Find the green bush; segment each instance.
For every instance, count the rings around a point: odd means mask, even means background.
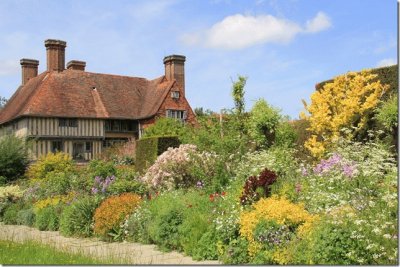
[[[247,252],[248,248],[248,241],[243,238],[240,238],[232,240],[226,248],[221,258],[224,264],[236,265],[239,264],[245,264],[249,263],[250,259]]]
[[[156,159],[158,155],[160,155],[170,147],[179,147],[180,142],[177,136],[154,136],[152,137],[142,138],[137,141],[136,158],[136,168],[138,172],[143,172],[153,164]]]
[[[114,195],[118,195],[127,192],[135,193],[139,195],[145,195],[147,192],[147,186],[144,184],[136,180],[129,180],[121,179],[117,178],[115,182],[111,184],[107,190],[110,194]]]
[[[59,219],[61,211],[61,206],[59,205],[55,206],[49,205],[44,208],[40,209],[36,212],[36,216],[35,227],[39,229],[41,231],[47,231],[45,230],[53,231],[57,231],[59,228]]]
[[[19,210],[24,206],[19,202],[15,203],[12,203],[6,207],[6,208],[3,214],[3,222],[6,224],[17,224],[17,217]]]
[[[25,209],[18,211],[17,216],[16,223],[20,225],[33,226],[35,222],[35,218],[36,216],[34,212],[33,208],[28,208],[30,209]]]
[[[13,135],[8,135],[0,138],[0,177],[2,177],[2,183],[10,182],[15,180],[24,173],[28,163],[28,155],[27,148],[26,144],[24,140]]]
[[[88,173],[91,179],[92,179],[97,176],[105,178],[105,177],[114,175],[118,172],[115,166],[112,161],[93,160],[88,164],[87,171],[87,175]]]
[[[172,118],[160,117],[162,118],[158,118],[154,124],[145,129],[144,134],[144,138],[149,137],[168,136],[179,136],[183,130],[184,130],[185,126],[182,122]]]
[[[94,212],[102,200],[98,197],[91,197],[87,196],[83,198],[73,202],[63,210],[61,215],[60,222],[60,233],[66,236],[74,236],[87,237],[91,236],[93,232],[92,225],[94,223],[93,218]]]

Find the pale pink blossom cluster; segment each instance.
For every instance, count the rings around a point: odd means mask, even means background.
[[[196,186],[197,182],[207,183],[209,181],[203,181],[206,179],[212,177],[214,170],[214,165],[216,157],[216,154],[208,152],[199,152],[195,145],[185,144],[180,146],[177,148],[170,148],[158,157],[155,162],[141,179],[153,188],[164,189],[169,190],[184,187]]]

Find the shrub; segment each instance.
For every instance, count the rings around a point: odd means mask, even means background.
[[[86,196],[73,202],[63,210],[60,220],[60,233],[66,236],[71,236],[88,237],[92,235],[93,231],[93,222],[94,224],[93,216],[96,209],[99,206],[101,199],[97,197],[90,197]]]
[[[354,138],[357,135],[363,135],[367,128],[372,113],[378,104],[383,94],[389,89],[389,85],[382,85],[379,80],[375,80],[377,75],[365,70],[358,73],[352,72],[337,77],[330,83],[326,83],[323,88],[314,92],[311,98],[311,104],[305,107],[310,114],[309,118],[302,114],[302,118],[307,118],[310,122],[310,129],[312,136],[305,143],[306,148],[309,149],[313,156],[320,158],[328,147],[336,141],[338,137],[344,133],[339,130],[346,127],[352,127],[352,132],[347,133],[350,138]]]
[[[10,186],[6,186],[0,187],[0,202],[10,201],[14,202],[21,198],[23,196],[24,192],[18,185],[8,185]]]
[[[170,147],[178,147],[180,143],[177,136],[162,136],[164,137],[156,136],[151,137],[142,138],[137,141],[136,160],[136,168],[138,172],[143,172],[154,163],[158,155],[160,155]]]
[[[28,163],[28,155],[27,148],[26,144],[24,140],[13,135],[8,135],[0,138],[0,176],[4,182],[9,182],[15,180],[24,173]]]
[[[215,154],[206,152],[198,152],[196,146],[192,145],[181,145],[179,148],[169,149],[157,158],[156,162],[151,166],[142,178],[143,181],[152,187],[157,189],[158,188],[170,190],[180,188],[185,188],[196,185],[200,178],[209,179],[205,181],[201,181],[205,184],[211,184],[211,178],[213,178]],[[200,175],[198,171],[203,171]],[[196,172],[191,172],[196,169]]]
[[[261,199],[253,205],[251,210],[242,212],[240,216],[240,235],[249,242],[248,252],[254,263],[274,264],[275,263],[286,264],[278,257],[282,244],[288,243],[296,236],[304,236],[310,231],[313,223],[317,218],[308,213],[302,205],[292,203],[284,198],[280,198],[275,195],[266,199]]]
[[[5,224],[17,224],[17,219],[18,213],[24,206],[22,202],[18,202],[14,203],[9,203],[5,208],[2,219]]]
[[[104,200],[100,205],[95,211],[94,218],[94,233],[104,238],[108,239],[115,234],[119,234],[122,228],[121,225],[125,220],[127,216],[131,214],[133,211],[139,204],[141,200],[140,196],[130,193],[124,193],[118,196],[112,196]],[[117,237],[122,239],[122,236]]]
[[[97,176],[95,177],[93,186],[91,189],[92,194],[98,194],[96,193],[102,194],[106,194],[107,191],[110,186],[111,185],[115,182],[116,178],[114,175],[112,176],[108,176],[105,178],[100,177],[102,176]]]
[[[70,192],[70,193],[62,195],[57,195],[53,196],[40,200],[39,200],[33,204],[33,207],[35,211],[37,211],[46,207],[51,206],[56,206],[62,204],[66,204],[72,202],[73,200],[76,196],[75,192]]]
[[[33,208],[31,208],[27,209],[19,210],[17,214],[16,223],[21,225],[32,226],[34,225],[36,216],[34,212]]]
[[[146,185],[138,181],[134,180],[117,179],[114,183],[112,183],[108,189],[108,190],[112,195],[116,195],[128,192],[134,193],[140,195],[144,195],[147,193],[147,189]]]
[[[168,136],[179,136],[186,126],[181,122],[177,120],[172,118],[160,117],[161,118],[157,118],[156,122],[145,129],[144,133],[144,137],[149,137]]]
[[[275,173],[265,168],[258,176],[251,176],[246,180],[241,197],[240,196],[240,201],[242,205],[251,204],[256,201],[263,197],[269,197],[271,192],[270,186],[276,181],[277,177]]]
[[[97,176],[102,177],[104,177],[116,175],[117,170],[113,162],[109,161],[95,160],[91,160],[88,165],[86,172],[90,177],[92,179]]]
[[[277,127],[281,118],[280,111],[277,109],[271,106],[263,99],[257,100],[252,109],[248,120],[248,125],[250,136],[257,142],[258,146],[265,147],[269,147],[275,142],[276,132]]]
[[[54,205],[50,205],[38,210],[37,209],[36,216],[35,227],[39,229],[41,231],[47,231],[45,230],[53,231],[57,231],[59,227],[59,218],[61,213],[61,209],[62,209],[61,205],[53,206]]]
[[[28,178],[33,179],[43,179],[47,177],[51,173],[65,173],[73,171],[75,166],[73,161],[69,154],[60,152],[58,153],[49,153],[39,158],[36,163],[32,164],[28,169],[26,174]]]

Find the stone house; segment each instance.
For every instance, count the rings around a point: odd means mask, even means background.
[[[30,155],[33,160],[50,152],[62,151],[69,154],[76,160],[90,160],[114,143],[123,142],[133,138],[139,138],[145,128],[154,123],[157,117],[171,117],[186,123],[195,123],[195,115],[185,97],[185,76],[184,67],[185,57],[180,55],[172,55],[164,58],[165,73],[160,77],[150,80],[143,78],[86,72],[86,62],[74,60],[69,61],[65,70],[65,55],[66,41],[47,39],[45,43],[47,58],[47,70],[38,75],[38,60],[21,58],[20,63],[22,67],[22,83],[0,112],[0,136],[7,134],[12,134],[32,140]]]

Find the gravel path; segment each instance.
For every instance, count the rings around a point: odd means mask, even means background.
[[[157,250],[155,245],[145,245],[137,243],[124,242],[122,243],[109,243],[90,238],[79,239],[79,238],[64,237],[55,231],[40,231],[31,227],[15,225],[6,225],[0,224],[0,240],[8,240],[16,242],[23,242],[29,240],[36,241],[53,246],[58,249],[74,253],[78,252],[92,257],[101,258],[111,258],[116,264],[120,263],[125,264],[166,264],[177,265],[181,264],[186,265],[216,265],[221,263],[217,261],[194,261],[191,257],[185,256],[176,252],[161,252]]]

